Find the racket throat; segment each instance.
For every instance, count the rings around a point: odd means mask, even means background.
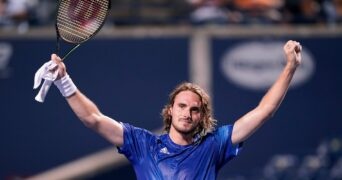
[[[70,50],[62,59],[63,62],[64,60],[65,59],[74,51],[82,44],[79,44],[77,45]]]

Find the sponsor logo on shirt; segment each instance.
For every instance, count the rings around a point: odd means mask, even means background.
[[[170,154],[167,148],[165,147],[161,149],[160,148],[160,153],[166,154]]]

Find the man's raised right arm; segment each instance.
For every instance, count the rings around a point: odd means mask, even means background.
[[[77,89],[74,93],[67,97],[66,99],[71,108],[76,115],[83,123],[87,127],[94,130],[110,142],[117,146],[123,146],[123,128],[122,124],[111,118],[101,113],[97,106],[79,90]],[[59,57],[54,54],[50,57],[58,66],[58,74],[59,78],[66,77],[67,75],[66,69],[64,64]]]

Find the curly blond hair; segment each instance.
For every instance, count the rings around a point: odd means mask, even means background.
[[[209,95],[205,92],[202,88],[195,84],[187,82],[184,82],[180,84],[169,94],[169,99],[167,104],[166,104],[162,110],[161,114],[163,118],[164,127],[164,131],[169,132],[170,130],[171,125],[172,117],[169,113],[169,109],[173,106],[175,98],[180,92],[185,91],[190,91],[195,93],[200,97],[201,103],[201,108],[200,108],[202,116],[202,120],[200,121],[199,125],[195,130],[193,134],[194,135],[198,133],[203,137],[204,136],[208,133],[212,132],[215,128],[216,124],[216,120],[212,118],[212,109]]]

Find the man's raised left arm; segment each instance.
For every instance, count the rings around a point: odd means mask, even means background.
[[[232,140],[233,144],[237,144],[244,141],[251,135],[264,123],[273,116],[279,107],[283,100],[285,96],[290,85],[292,79],[298,66],[301,62],[301,52],[302,48],[299,42],[289,40],[284,46],[284,51],[286,58],[286,64],[283,70],[276,81],[263,97],[257,107],[252,110],[237,120],[234,124],[232,135]]]

